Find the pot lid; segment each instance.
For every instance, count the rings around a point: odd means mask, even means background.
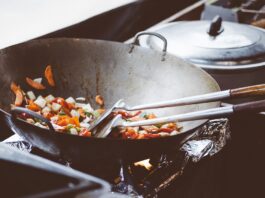
[[[263,30],[247,25],[229,22],[222,22],[222,18],[218,17],[211,21],[201,21],[179,22],[170,23],[156,29],[155,32],[160,34],[166,38],[168,42],[168,46],[167,51],[172,54],[174,54],[190,61],[195,64],[199,65],[206,68],[212,67],[216,68],[251,67],[264,66],[265,58],[265,33]],[[149,47],[160,51],[163,43],[157,38],[149,35],[148,37],[140,38],[140,45]]]

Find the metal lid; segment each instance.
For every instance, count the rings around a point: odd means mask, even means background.
[[[265,33],[263,30],[247,25],[229,22],[223,22],[220,18],[216,18],[212,21],[202,21],[176,22],[167,24],[154,31],[165,37],[168,42],[168,52],[174,54],[190,61],[195,64],[207,69],[235,69],[239,68],[244,69],[255,67],[260,67],[265,65]],[[156,37],[148,36],[140,39],[140,45],[149,47],[153,49],[161,50],[163,44]]]

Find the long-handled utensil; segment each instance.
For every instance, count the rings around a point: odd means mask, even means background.
[[[260,100],[262,101],[257,101],[239,104],[230,106],[214,108],[210,109],[192,112],[181,114],[170,116],[158,118],[147,120],[131,122],[128,122],[122,119],[122,117],[120,114],[116,115],[114,119],[113,119],[104,126],[96,135],[96,137],[103,137],[101,138],[107,137],[113,128],[118,127],[131,127],[151,125],[164,123],[175,122],[190,121],[195,120],[206,119],[210,119],[220,117],[225,117],[235,113],[250,113],[264,111],[265,109],[265,100]]]
[[[206,102],[211,102],[229,98],[232,99],[232,98],[245,97],[261,95],[265,95],[265,84],[259,84],[261,85],[257,85],[232,89],[216,92],[209,93],[201,95],[193,96],[171,100],[158,102],[134,106],[132,107],[129,106],[122,100],[117,101],[116,103],[101,116],[90,125],[89,130],[91,131],[95,129],[97,127],[104,121],[108,118],[108,117],[114,110],[119,109],[127,111],[132,111],[148,109],[162,108],[186,105],[195,104]]]

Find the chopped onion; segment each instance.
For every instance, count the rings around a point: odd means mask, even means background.
[[[76,103],[73,97],[70,97],[65,100],[67,103],[75,104]]]
[[[87,104],[81,103],[77,103],[75,104],[76,108],[82,108]]]
[[[46,104],[46,100],[41,96],[39,96],[34,102],[35,104],[42,108],[44,108]]]
[[[35,100],[36,98],[35,94],[31,91],[29,91],[27,92],[27,96],[28,96],[30,100]]]
[[[91,121],[91,118],[86,116],[86,118],[81,122],[86,123],[87,123]]]
[[[37,122],[33,125],[43,128],[48,128],[46,127],[38,122]]]
[[[76,128],[70,128],[70,134],[74,135],[78,135],[78,132]]]
[[[75,110],[71,110],[70,114],[74,117],[78,117],[79,119],[80,115],[79,112]]]
[[[170,133],[170,136],[177,135],[179,133],[176,131],[174,131]]]
[[[49,94],[46,98],[45,96],[45,100],[49,103],[53,101],[55,99],[54,96],[50,95]]]
[[[141,130],[137,132],[140,134],[146,134],[148,133],[144,130]]]
[[[47,106],[42,109],[42,113],[48,113],[52,110]]]
[[[78,101],[82,101],[83,102],[87,100],[83,97],[77,97],[76,100]]]
[[[85,105],[81,108],[86,112],[93,112],[94,111],[90,104],[89,103]]]
[[[163,137],[168,136],[170,136],[170,134],[165,132],[164,132],[157,133]]]
[[[62,106],[60,104],[56,103],[52,103],[52,110],[56,112],[59,111]]]
[[[90,124],[83,122],[81,122],[80,125],[81,127],[88,128],[90,127]]]
[[[38,83],[41,83],[42,82],[42,78],[37,78],[32,81],[34,81]]]
[[[56,122],[58,120],[58,116],[54,116],[50,118],[51,122]]]
[[[35,121],[31,118],[27,118],[26,121],[31,124],[35,124]]]

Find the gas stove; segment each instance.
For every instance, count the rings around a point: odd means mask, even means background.
[[[230,122],[222,120],[222,124],[218,125],[216,120],[213,125],[206,126],[207,129],[211,128],[216,134],[210,137],[205,131],[200,131],[200,136],[194,136],[191,141],[183,145],[182,149],[169,154],[146,160],[138,163],[128,164],[123,161],[111,163],[101,162],[94,164],[78,164],[66,162],[60,159],[51,156],[35,148],[23,141],[12,141],[10,144],[23,150],[32,153],[73,168],[102,178],[110,182],[113,186],[113,191],[120,192],[132,196],[159,197],[176,197],[189,198],[193,197],[204,198],[239,197],[261,197],[263,192],[263,183],[257,182],[265,176],[264,171],[263,148],[265,144],[265,128],[264,123],[265,119],[265,115],[255,115],[250,118],[246,116],[230,118],[231,129],[228,127]],[[185,20],[190,20],[211,19],[217,14],[221,16],[225,20],[242,23],[250,24],[262,19],[265,16],[263,12],[264,4],[261,0],[234,0],[219,0],[205,5],[203,1],[196,2],[183,10],[160,22],[157,24],[163,24],[174,21]],[[135,35],[135,28],[120,37],[121,38],[128,38],[128,35]],[[227,142],[230,138],[230,129],[231,131],[232,140]],[[56,32],[51,36],[56,38]],[[58,35],[62,35],[61,31]]]

